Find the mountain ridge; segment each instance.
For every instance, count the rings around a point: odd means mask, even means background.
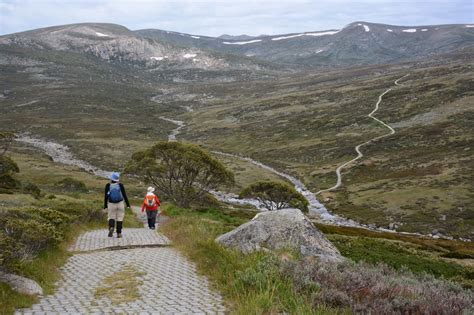
[[[262,69],[316,67],[338,67],[352,65],[362,65],[381,64],[415,60],[445,53],[450,53],[468,47],[474,47],[474,25],[462,24],[403,26],[357,21],[348,24],[340,30],[335,29],[284,34],[251,36],[245,35],[215,37],[155,29],[131,30],[121,25],[108,23],[84,23],[55,26],[0,36],[0,45],[15,45],[37,49],[46,49],[87,53],[108,61],[129,62],[148,68],[194,68],[210,70],[241,69],[257,71]]]

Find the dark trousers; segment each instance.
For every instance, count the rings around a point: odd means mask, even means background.
[[[117,222],[113,219],[109,219],[108,224],[109,222],[109,230],[111,229],[113,233],[113,231],[115,228],[115,223],[117,223],[116,228],[117,233],[120,234],[121,234],[123,225],[123,221],[117,221]]]
[[[149,228],[155,228],[155,224],[158,210],[146,210],[148,224]]]

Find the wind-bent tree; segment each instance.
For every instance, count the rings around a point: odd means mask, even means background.
[[[260,181],[246,187],[239,195],[240,198],[255,198],[267,209],[271,211],[290,207],[299,209],[304,212],[308,212],[308,206],[309,204],[305,197],[294,188],[284,183],[268,181]]]
[[[232,172],[228,170],[217,160],[198,146],[176,142],[159,142],[152,147],[142,151],[135,152],[125,168],[126,173],[139,175],[144,177],[145,182],[152,184],[167,198],[173,201],[178,205],[184,207],[188,207],[191,202],[198,200],[209,190],[213,190],[220,186],[229,186],[234,184],[234,176]]]

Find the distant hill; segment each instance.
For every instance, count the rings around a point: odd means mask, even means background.
[[[250,36],[245,34],[239,35],[233,35],[223,34],[216,38],[218,38],[224,40],[249,40],[255,37],[256,36]]]
[[[383,64],[417,60],[441,54],[454,52],[464,48],[474,46],[474,25],[397,26],[364,22],[354,22],[339,30],[328,30],[255,37],[246,35],[224,35],[213,37],[153,29],[132,31],[120,25],[97,23],[76,24],[51,27],[0,36],[0,49],[6,45],[36,50],[67,51],[92,55],[111,62],[130,63],[144,68],[167,69],[240,70],[257,70],[290,68],[325,67]]]
[[[170,69],[187,69],[194,68],[208,70],[220,70],[239,69],[256,70],[267,67],[266,65],[245,57],[232,55],[228,56],[223,52],[205,51],[196,46],[178,46],[169,41],[144,37],[137,32],[133,32],[122,26],[113,24],[91,23],[85,23],[51,27],[7,35],[0,37],[0,50],[6,46],[12,46],[35,50],[83,53],[95,56],[111,62],[129,63],[147,68]]]
[[[474,47],[474,25],[439,25],[417,26],[399,26],[361,22],[354,22],[339,30],[329,30],[254,37],[237,38],[227,37],[211,37],[161,31],[151,29],[134,31],[142,36],[187,47],[199,48],[256,58],[276,63],[299,66],[338,66],[388,63],[420,59],[439,54],[448,53],[467,47]]]

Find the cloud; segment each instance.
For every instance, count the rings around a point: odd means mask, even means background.
[[[54,25],[88,22],[104,22],[121,24],[131,29],[156,28],[196,34],[217,36],[224,33],[233,34],[274,34],[340,28],[349,23],[358,20],[391,24],[406,25],[461,23],[472,23],[473,4],[471,0],[440,0],[436,1],[414,0],[410,1],[404,0],[397,1],[381,0],[275,0],[253,0],[228,0],[138,0],[134,1],[116,0],[62,0],[0,0],[0,34],[5,34]]]

